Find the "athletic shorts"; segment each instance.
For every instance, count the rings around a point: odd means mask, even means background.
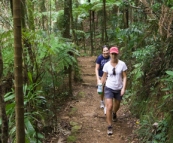
[[[114,90],[105,86],[104,91],[104,97],[106,98],[110,98],[110,99],[114,98],[120,101],[122,100],[121,91],[122,90]]]

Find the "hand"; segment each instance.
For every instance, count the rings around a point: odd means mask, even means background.
[[[98,80],[97,81],[97,85],[102,82],[101,81],[100,79]]]
[[[121,90],[121,96],[123,96],[125,92],[125,89],[123,87]]]

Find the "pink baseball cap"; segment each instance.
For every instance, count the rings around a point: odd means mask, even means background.
[[[110,49],[110,53],[114,53],[118,54],[119,52],[118,48],[116,47],[111,47]]]

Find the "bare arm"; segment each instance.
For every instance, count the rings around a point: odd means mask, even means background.
[[[97,85],[100,79],[99,78],[99,71],[100,65],[96,63],[95,69],[95,73],[97,81]]]
[[[125,92],[126,89],[127,77],[126,71],[123,71],[122,75],[123,77],[123,88],[121,90],[121,96],[123,96]]]
[[[104,72],[102,78],[101,79],[101,83],[104,84],[105,84],[107,76],[107,73]]]

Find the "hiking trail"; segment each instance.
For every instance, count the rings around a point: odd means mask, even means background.
[[[59,114],[60,118],[59,133],[57,137],[51,137],[51,143],[67,143],[70,141],[74,143],[139,143],[138,139],[134,133],[136,126],[137,119],[132,116],[128,108],[127,104],[125,105],[121,104],[120,108],[117,114],[118,121],[113,123],[113,135],[109,136],[107,134],[107,126],[106,117],[104,114],[103,109],[100,108],[100,99],[97,93],[96,83],[95,70],[95,62],[96,56],[91,57],[79,57],[78,59],[81,70],[81,76],[84,82],[80,83],[73,84],[74,91],[72,100],[68,102],[63,111]]]

